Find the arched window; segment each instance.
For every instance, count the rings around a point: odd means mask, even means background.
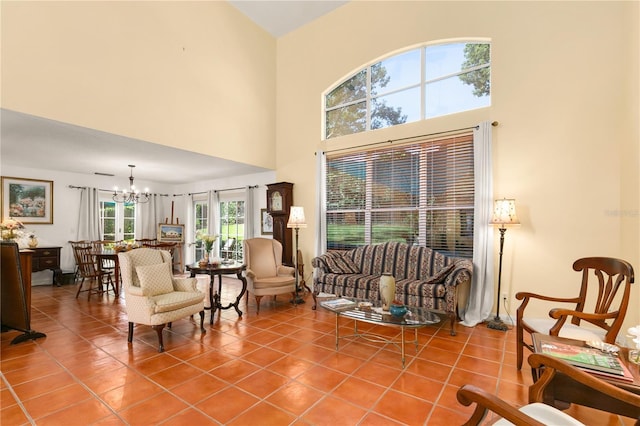
[[[391,56],[363,68],[329,91],[325,96],[324,111],[325,139],[387,127],[488,106],[490,106],[490,44],[486,42],[467,41],[461,42],[427,45]]]

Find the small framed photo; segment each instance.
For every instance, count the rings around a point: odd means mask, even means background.
[[[267,211],[267,209],[261,209],[261,234],[264,235],[272,235],[273,233],[273,220],[271,216]]]
[[[184,236],[185,224],[161,224],[163,223],[159,224],[158,223],[157,240],[161,242],[171,242],[184,243]]]
[[[24,224],[53,224],[53,181],[13,177],[9,177],[1,176],[1,201],[2,221],[11,218],[17,219]]]

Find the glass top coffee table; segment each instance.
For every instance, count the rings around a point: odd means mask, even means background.
[[[383,311],[379,301],[374,301],[346,297],[330,298],[319,301],[320,306],[336,314],[335,331],[336,350],[338,350],[340,338],[359,337],[372,342],[390,344],[400,347],[403,369],[405,365],[405,329],[414,329],[414,340],[408,343],[413,343],[418,351],[418,329],[430,325],[440,323],[440,317],[432,311],[425,308],[407,306],[407,313],[401,316],[394,316],[388,311]],[[401,335],[400,342],[374,333],[362,332],[358,331],[358,322],[362,322],[384,326],[397,327],[401,329]],[[339,317],[354,319],[354,334],[339,336]]]

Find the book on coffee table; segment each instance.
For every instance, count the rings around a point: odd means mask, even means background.
[[[574,366],[597,375],[602,375],[623,380],[629,380],[633,381],[633,377],[620,360],[617,355],[586,346],[582,346],[556,341],[541,341],[539,352],[545,354],[562,359]]]
[[[352,308],[356,306],[356,302],[355,301],[343,298],[339,298],[337,299],[333,299],[320,302],[321,306],[334,311],[339,310],[344,310]]]

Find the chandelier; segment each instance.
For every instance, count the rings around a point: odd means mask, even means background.
[[[150,192],[146,187],[143,193],[136,189],[134,184],[133,169],[136,165],[128,165],[131,169],[131,173],[129,179],[129,189],[124,189],[120,192],[118,192],[118,186],[114,187],[113,200],[118,203],[124,203],[128,204],[135,203],[145,203],[149,201]]]

